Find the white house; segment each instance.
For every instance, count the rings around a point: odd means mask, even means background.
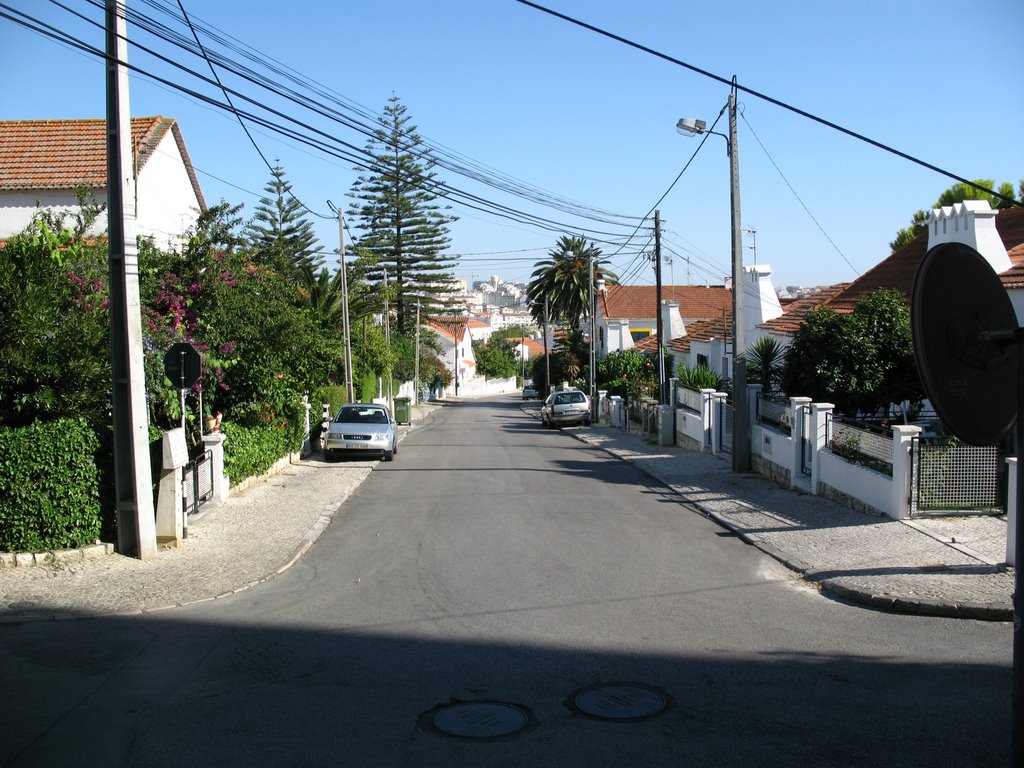
[[[732,377],[732,348],[733,324],[732,289],[725,289],[729,303],[715,316],[686,323],[683,333],[676,333],[676,328],[663,319],[664,344],[674,357],[675,363],[684,362],[689,366],[704,365],[724,378]],[[744,327],[744,342],[748,347],[762,336],[768,335],[762,325],[782,315],[783,311],[772,282],[770,265],[760,264],[744,267],[741,287],[743,297]],[[653,350],[657,348],[657,340],[653,335],[637,343],[638,348]]]
[[[438,336],[442,348],[441,357],[444,364],[454,377],[453,393],[457,393],[458,389],[470,380],[476,377],[476,365],[475,356],[472,346],[472,339],[467,318],[461,317],[445,317],[427,321],[424,325],[434,331]]]
[[[657,293],[655,286],[613,285],[601,290],[596,300],[597,354],[602,357],[611,352],[634,347],[637,342],[655,333],[659,309]],[[720,317],[731,309],[732,290],[723,286],[663,286],[661,312],[664,333],[667,339],[683,335],[686,323]]]
[[[84,189],[100,204],[107,203],[106,126],[105,120],[21,120],[0,122],[0,239],[23,231],[40,207],[72,212],[80,207],[75,190]],[[207,208],[177,121],[159,116],[131,118],[134,169],[136,184],[136,217],[137,235],[152,238],[158,247],[180,250],[184,233],[195,224],[199,212]],[[107,229],[105,211],[95,223],[92,233],[99,234]]]

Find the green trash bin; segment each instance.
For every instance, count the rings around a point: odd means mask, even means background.
[[[395,407],[395,419],[398,424],[411,424],[411,398],[405,397],[399,397],[394,399]]]

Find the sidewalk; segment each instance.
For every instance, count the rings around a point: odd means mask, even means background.
[[[735,475],[725,460],[677,448],[652,446],[639,437],[603,425],[564,431],[633,464],[673,489],[687,503],[836,596],[859,603],[900,612],[1003,621],[1012,620],[1013,570],[998,566],[1005,558],[1006,525],[1004,518],[977,517],[901,522],[861,514],[818,497],[789,490],[754,475]],[[372,470],[375,462],[326,463],[311,457],[219,504],[211,504],[189,522],[189,536],[181,548],[162,551],[157,559],[146,562],[114,555],[24,567],[0,567],[0,622],[64,619],[95,615],[144,613],[230,595],[260,583],[287,569],[307,551],[348,497]],[[413,422],[426,418],[436,403],[413,408]]]

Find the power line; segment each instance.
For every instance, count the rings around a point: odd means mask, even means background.
[[[543,6],[529,0],[515,0],[520,3],[651,55],[731,87],[837,131],[904,159],[979,190],[1014,206],[1024,206],[1024,202],[1008,197],[975,182],[952,173],[920,159],[813,114],[738,83],[735,78],[725,78],[623,37]]]

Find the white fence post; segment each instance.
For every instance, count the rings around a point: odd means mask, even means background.
[[[809,435],[805,436],[805,413],[810,407],[811,399],[807,397],[791,397],[790,400],[793,423],[791,425],[791,433],[793,453],[793,470],[791,474],[791,487],[797,487],[797,478],[802,475],[804,439],[811,439]]]
[[[835,406],[830,403],[812,403],[810,407],[812,412],[812,432],[811,441],[813,446],[812,459],[811,493],[817,496],[820,473],[820,454],[826,446],[827,430],[827,421]]]
[[[913,425],[892,425],[893,453],[892,495],[890,501],[890,508],[892,516],[898,520],[909,517],[909,500],[913,458],[911,452],[911,446],[914,436],[921,432],[923,428]]]
[[[714,398],[716,391],[712,388],[705,388],[700,390],[701,396],[701,413],[702,433],[704,437],[703,443],[701,447],[702,452],[710,451],[714,454],[714,432],[713,428],[714,422]]]

